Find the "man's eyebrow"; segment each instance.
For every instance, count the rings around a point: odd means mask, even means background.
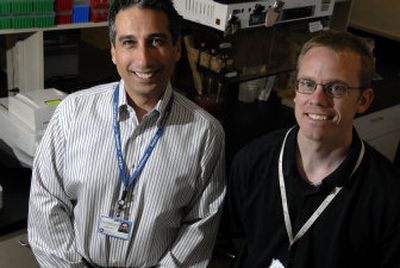
[[[131,39],[135,40],[136,39],[134,35],[123,35],[119,37],[118,40],[118,41],[122,41],[128,39],[133,40]]]
[[[168,39],[168,34],[162,33],[151,33],[153,34],[149,34],[146,38],[147,39],[161,38],[162,39]],[[136,40],[136,37],[133,35],[129,35],[123,35],[118,38],[119,43],[120,42],[124,40]]]
[[[348,85],[348,84],[347,82],[340,79],[334,79],[330,80],[324,84],[341,84]]]
[[[349,84],[345,81],[340,79],[331,79],[333,80],[329,80],[323,83],[324,84],[332,84],[337,83],[347,85]],[[314,82],[316,82],[313,77],[309,76],[300,76],[296,79],[299,80],[310,80]]]
[[[160,38],[164,39],[168,39],[168,35],[164,33],[152,33],[154,34],[150,34],[146,39]]]

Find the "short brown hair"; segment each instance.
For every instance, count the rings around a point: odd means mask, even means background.
[[[305,43],[302,48],[298,57],[297,66],[297,70],[303,57],[311,48],[318,47],[326,47],[332,49],[338,53],[347,52],[351,52],[356,54],[360,56],[361,62],[361,70],[359,75],[360,87],[365,88],[371,87],[372,79],[375,72],[375,67],[374,58],[371,50],[368,45],[366,39],[359,37],[347,32],[330,30],[328,31],[324,31],[315,36]]]

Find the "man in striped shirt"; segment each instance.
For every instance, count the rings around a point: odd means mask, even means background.
[[[180,34],[180,18],[170,0],[114,0],[110,9],[109,22],[112,59],[121,77],[120,82],[101,85],[69,95],[57,108],[38,149],[34,162],[28,222],[29,242],[38,261],[42,267],[207,267],[215,241],[225,190],[224,157],[224,132],[218,121],[183,96],[173,91],[169,80],[181,55]]]

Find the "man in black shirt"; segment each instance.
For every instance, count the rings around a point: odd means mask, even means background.
[[[233,160],[226,203],[224,230],[231,236],[242,239],[243,246],[236,262],[236,267],[256,268],[261,267],[285,268],[290,267],[324,268],[369,267],[400,267],[400,177],[391,163],[374,149],[362,141],[353,127],[353,119],[356,114],[365,112],[374,98],[371,82],[374,71],[374,62],[370,51],[363,40],[345,32],[327,31],[313,38],[304,45],[298,60],[295,105],[295,116],[298,125],[289,130],[274,132],[253,142],[241,150]]]

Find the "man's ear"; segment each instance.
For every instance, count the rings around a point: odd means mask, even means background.
[[[374,92],[372,88],[368,88],[364,90],[363,90],[358,102],[357,114],[358,113],[364,113],[369,107],[373,101],[374,99]]]
[[[181,37],[178,37],[176,41],[175,48],[175,61],[178,62],[176,61],[180,60],[182,51],[182,42]]]
[[[115,48],[113,43],[111,43],[111,47],[110,51],[111,49],[111,55],[112,61],[115,65],[116,64],[115,57]]]

